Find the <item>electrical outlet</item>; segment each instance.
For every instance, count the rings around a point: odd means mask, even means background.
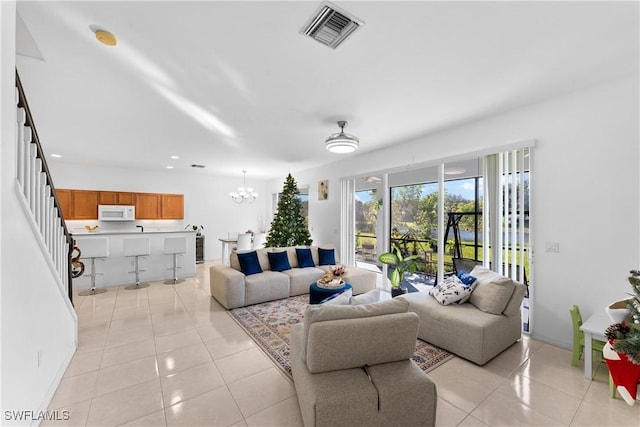
[[[554,253],[559,253],[559,242],[545,242],[545,252]]]

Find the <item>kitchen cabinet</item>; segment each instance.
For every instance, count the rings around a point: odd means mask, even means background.
[[[71,190],[65,189],[56,189],[56,193],[58,201],[60,206],[59,207],[62,212],[63,217],[66,219],[71,219]]]
[[[63,189],[56,189],[56,193],[61,206],[62,214],[66,220],[98,220],[98,205],[134,205],[136,209],[136,219],[184,219],[184,194],[141,193],[110,191]]]
[[[99,205],[135,205],[135,193],[127,192],[103,191],[99,191]]]
[[[161,194],[161,219],[184,219],[184,196],[181,194]]]
[[[161,194],[149,193],[136,193],[135,202],[136,214],[135,212],[136,219],[161,219]]]
[[[71,215],[70,219],[98,219],[98,191],[90,190],[73,190],[71,193]]]

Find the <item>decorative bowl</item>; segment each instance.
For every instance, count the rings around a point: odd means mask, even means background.
[[[607,314],[613,323],[622,323],[630,315],[630,311],[627,307],[628,299],[616,301],[608,305],[605,310]]]
[[[344,285],[345,281],[339,278],[338,278],[328,281],[318,280],[316,285],[320,288],[329,289],[335,289],[342,288]]]

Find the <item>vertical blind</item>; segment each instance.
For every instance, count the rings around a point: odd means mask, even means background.
[[[528,204],[528,190],[526,179],[531,179],[530,166],[531,146],[485,156],[483,163],[483,174],[485,181],[485,187],[483,205],[484,241],[490,243],[483,246],[485,264],[490,261],[493,270],[518,281],[524,282],[524,267],[527,254],[525,250],[525,229],[527,224],[526,211]]]
[[[355,265],[355,212],[355,178],[341,179],[341,198],[340,209],[341,213],[340,238],[340,255],[342,264],[349,266]]]

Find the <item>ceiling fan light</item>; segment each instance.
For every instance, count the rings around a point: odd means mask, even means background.
[[[328,151],[341,154],[353,152],[359,148],[359,139],[355,136],[348,134],[344,133],[344,127],[348,123],[345,121],[339,121],[338,124],[341,128],[341,132],[333,134],[328,137],[325,142],[325,146]]]

